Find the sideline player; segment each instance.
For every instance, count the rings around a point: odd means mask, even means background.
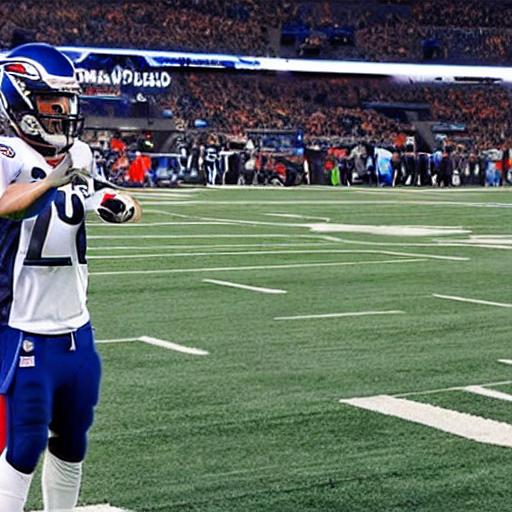
[[[139,219],[141,213],[138,204],[128,196],[110,189],[95,190],[94,165],[90,148],[78,139],[82,123],[78,105],[79,89],[72,62],[54,47],[40,43],[24,45],[12,51],[0,64],[0,103],[14,136],[0,138],[0,284],[0,394],[5,395],[7,406],[7,446],[0,458],[0,512],[23,512],[33,474],[41,454],[45,452],[42,481],[45,512],[72,512],[78,500],[82,462],[85,456],[87,432],[93,421],[93,411],[98,399],[100,375],[100,361],[94,346],[94,339],[86,303],[87,275],[85,221],[86,210],[93,209],[108,222],[122,222]]]

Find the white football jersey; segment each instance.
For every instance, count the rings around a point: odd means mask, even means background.
[[[87,280],[85,217],[87,209],[93,209],[94,186],[91,180],[79,185],[69,184],[51,192],[42,210],[34,216],[23,220],[0,219],[0,323],[27,332],[51,335],[67,333],[77,329],[89,321],[89,315],[86,304]],[[14,182],[27,183],[43,179],[53,169],[42,156],[18,137],[0,137],[0,196],[8,185]],[[93,173],[95,166],[91,151],[85,143],[77,140],[70,150],[74,167],[87,168]]]

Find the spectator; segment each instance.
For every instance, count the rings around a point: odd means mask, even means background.
[[[151,159],[147,156],[142,155],[141,153],[137,151],[135,159],[130,163],[128,173],[128,181],[129,185],[134,186],[140,187],[144,185],[148,177],[149,173],[151,169]]]

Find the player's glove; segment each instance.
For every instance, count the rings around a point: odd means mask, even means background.
[[[46,179],[51,186],[57,188],[69,183],[77,176],[81,176],[88,175],[87,170],[73,167],[72,159],[69,153],[67,153],[61,161],[46,178]]]
[[[117,193],[114,190],[105,191],[103,198],[100,204],[97,208],[97,212],[102,220],[109,223],[122,223],[130,221],[139,221],[141,214],[141,208],[137,201],[129,195]]]

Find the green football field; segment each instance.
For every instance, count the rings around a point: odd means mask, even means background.
[[[104,368],[102,396],[93,428],[79,505],[105,504],[132,512],[200,511],[205,512],[411,512],[512,512],[512,365],[512,288],[510,283],[512,236],[512,189],[338,189],[301,187],[293,189],[197,189],[147,191],[137,194],[146,211],[141,225],[111,226],[92,219],[89,228],[89,304]],[[41,509],[40,490],[34,484],[28,510]]]

